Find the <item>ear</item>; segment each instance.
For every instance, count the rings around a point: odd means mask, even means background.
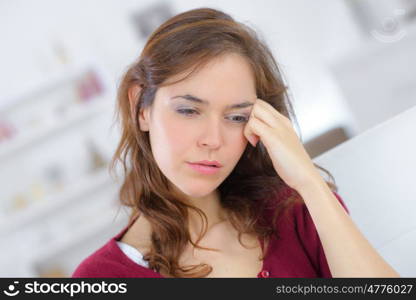
[[[138,85],[134,85],[128,89],[128,95],[132,120],[135,120],[137,102],[139,99],[142,88]],[[149,109],[145,108],[147,109],[141,109],[139,113],[139,125],[141,130],[144,131],[148,131],[149,129],[149,124],[148,126],[149,118]]]

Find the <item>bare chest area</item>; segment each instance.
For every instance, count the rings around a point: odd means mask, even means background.
[[[217,252],[206,250],[194,249],[190,251],[185,251],[180,260],[179,259],[181,265],[189,265],[203,263],[210,265],[213,269],[211,273],[205,276],[209,278],[228,277],[240,277],[255,278],[261,270],[263,263],[260,259],[262,254],[260,244],[258,247],[251,249],[247,249],[240,245],[240,247],[233,247],[227,248],[227,246],[222,247],[219,252]]]
[[[214,251],[197,248],[190,243],[185,248],[178,259],[179,265],[183,267],[202,264],[206,264],[212,266],[212,271],[205,277],[210,278],[256,278],[258,273],[262,270],[263,262],[261,259],[263,254],[260,241],[255,235],[241,234],[241,244],[238,238],[238,232],[228,225],[220,226],[216,227],[208,233],[199,241],[198,246],[217,249],[219,251]],[[121,240],[131,245],[137,249],[142,253],[147,253],[149,249],[149,244],[138,241],[137,237],[142,235],[143,232],[133,232],[129,230]],[[171,277],[167,274],[160,272],[160,274],[166,277]],[[195,235],[192,241],[196,242]]]
[[[263,265],[262,256],[262,250],[260,242],[256,236],[242,235],[242,245],[238,240],[238,236],[236,232],[224,233],[208,237],[200,242],[199,245],[205,247],[218,249],[218,251],[214,251],[196,248],[190,244],[179,258],[179,264],[182,266],[197,265],[203,263],[210,265],[213,269],[206,277],[209,278],[243,278],[256,278],[258,273],[261,271]]]

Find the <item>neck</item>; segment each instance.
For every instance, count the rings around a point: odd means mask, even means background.
[[[195,207],[200,209],[206,215],[207,219],[207,224],[204,218],[199,215],[195,210],[189,209],[189,228],[191,237],[198,237],[203,231],[206,227],[207,233],[214,226],[218,224],[222,223],[228,219],[226,213],[224,209],[221,205],[219,192],[215,190],[211,193],[203,197],[193,197],[185,196],[189,204]]]

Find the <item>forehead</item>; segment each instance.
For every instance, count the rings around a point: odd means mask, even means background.
[[[178,99],[182,99],[195,103],[207,106],[211,105],[209,101],[208,101],[189,94],[185,94],[187,95],[180,95],[169,98],[172,100]],[[250,101],[244,100],[246,101],[232,103],[225,106],[226,109],[237,109],[249,107],[253,106],[255,101]]]
[[[161,88],[165,94],[172,97],[181,94],[189,94],[194,95],[209,102],[224,102],[228,103],[243,99],[248,100],[256,97],[255,79],[251,66],[245,58],[237,54],[228,54],[212,60],[185,79],[176,83],[167,85]],[[169,79],[168,82],[173,82],[187,75],[187,73],[183,73]]]

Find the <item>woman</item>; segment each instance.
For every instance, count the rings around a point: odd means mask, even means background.
[[[399,276],[377,253],[353,224],[334,184],[323,180],[314,164],[296,135],[289,118],[293,113],[278,67],[270,51],[252,30],[221,11],[203,8],[181,13],[162,24],[149,38],[138,60],[130,66],[119,87],[118,105],[122,128],[121,140],[113,159],[113,168],[117,161],[122,162],[126,176],[120,191],[120,198],[123,204],[132,208],[130,222],[120,233],[82,262],[74,272],[73,277],[391,277]]]

